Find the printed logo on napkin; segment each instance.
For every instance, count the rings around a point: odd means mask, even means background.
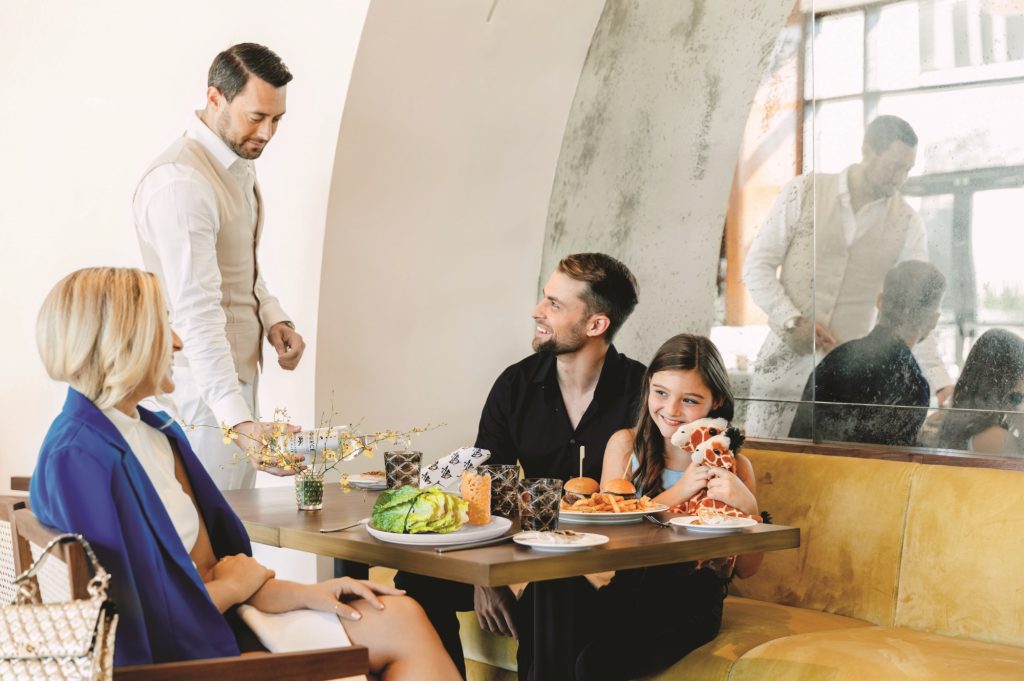
[[[429,466],[421,470],[420,477],[420,484],[421,488],[437,485],[444,487],[451,485],[458,484],[464,471],[471,471],[483,464],[492,456],[488,450],[471,447],[462,447],[443,457]]]

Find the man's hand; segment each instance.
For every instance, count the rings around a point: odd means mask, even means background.
[[[939,407],[945,406],[951,397],[954,391],[954,385],[948,385],[941,388],[936,392],[937,402]]]
[[[474,609],[477,615],[480,627],[485,631],[504,636],[510,636],[518,640],[518,632],[515,625],[512,611],[516,600],[510,588],[505,586],[495,588],[480,586],[476,586],[474,590]]]
[[[783,339],[790,348],[799,354],[810,354],[817,347],[826,353],[830,351],[836,346],[837,342],[830,329],[821,323],[816,322],[812,325],[808,319],[800,317],[793,328],[783,332]]]
[[[304,352],[305,344],[301,335],[285,322],[279,322],[271,327],[267,335],[269,341],[278,353],[278,361],[281,368],[290,371],[296,368]]]
[[[238,438],[233,441],[248,457],[250,450],[261,448],[263,442],[272,439],[275,429],[279,424],[265,422],[247,421],[234,425],[233,430],[239,434]],[[306,467],[300,463],[305,460],[303,455],[294,455],[296,466],[288,470],[273,466],[266,466],[250,457],[250,463],[258,470],[266,472],[279,477],[293,475]],[[284,424],[285,433],[296,433],[301,430],[301,426],[290,424]]]

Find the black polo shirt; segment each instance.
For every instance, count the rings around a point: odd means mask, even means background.
[[[564,480],[578,476],[580,446],[585,446],[584,476],[600,479],[604,450],[611,435],[618,430],[635,425],[645,366],[617,352],[613,346],[609,346],[593,399],[574,430],[568,417],[557,379],[556,359],[552,353],[537,353],[507,368],[496,381],[483,408],[475,447],[489,449],[492,455],[488,463],[513,464],[519,461],[526,477],[552,477]]]

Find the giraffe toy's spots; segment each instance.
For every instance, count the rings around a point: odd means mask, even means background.
[[[671,438],[672,444],[681,448],[684,452],[693,453],[700,444],[726,431],[729,426],[727,419],[702,418],[689,423],[683,424]]]
[[[730,427],[725,419],[704,418],[682,425],[672,437],[670,442],[690,454],[693,463],[700,465],[734,471],[736,462],[735,453],[741,445],[744,438],[738,429]],[[706,487],[700,491],[687,501],[671,509],[671,511],[700,517],[704,523],[714,524],[726,516],[748,518],[761,522],[760,516],[752,516],[720,501],[708,499]]]

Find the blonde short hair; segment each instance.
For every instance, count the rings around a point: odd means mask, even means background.
[[[68,383],[102,409],[112,408],[142,387],[157,392],[171,361],[171,333],[161,287],[155,275],[137,269],[99,267],[78,270],[65,277],[50,292],[41,307],[37,322],[37,347],[50,378]]]

